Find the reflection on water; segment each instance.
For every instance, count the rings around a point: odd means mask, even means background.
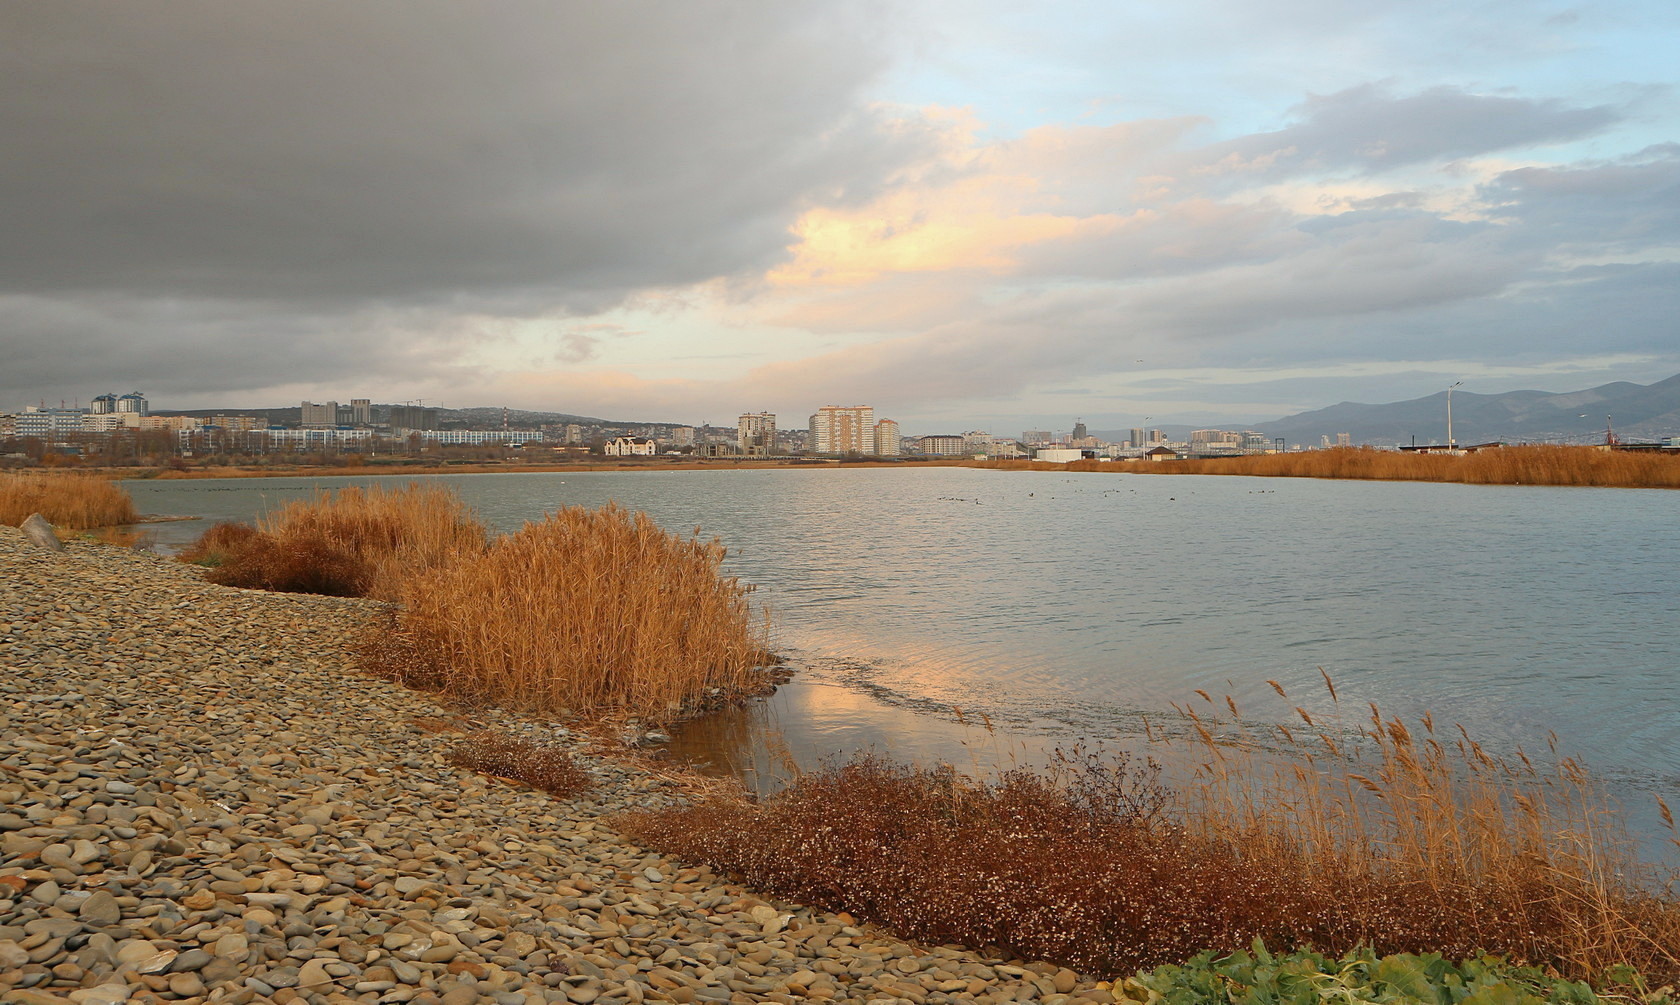
[[[1610,781],[1642,825],[1655,823],[1653,792],[1680,798],[1680,619],[1675,616],[1680,537],[1673,529],[1680,496],[1671,492],[1177,476],[1000,472],[946,468],[571,473],[443,476],[489,523],[506,530],[562,506],[620,501],[679,531],[699,526],[730,545],[729,571],[755,583],[777,617],[776,645],[800,671],[796,681],[739,723],[688,727],[681,744],[704,747],[703,732],[763,736],[735,759],[768,778],[788,759],[806,769],[833,751],[868,749],[965,765],[989,744],[991,762],[1036,758],[1044,748],[1082,738],[1138,743],[1144,722],[1171,723],[1173,702],[1194,701],[1194,689],[1233,696],[1248,717],[1277,723],[1331,710],[1319,668],[1333,675],[1347,708],[1377,702],[1388,714],[1459,722],[1495,750],[1543,749],[1548,728]],[[237,520],[322,488],[380,480],[337,478],[128,483],[143,511]],[[202,526],[165,523],[157,534],[190,537]],[[960,723],[989,719],[997,733]]]

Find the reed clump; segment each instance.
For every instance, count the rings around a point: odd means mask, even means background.
[[[0,524],[18,526],[33,513],[38,513],[55,527],[72,530],[85,530],[137,523],[139,516],[128,493],[111,481],[99,476],[63,472],[20,472],[0,475]]]
[[[1063,470],[1164,474],[1208,474],[1448,482],[1482,484],[1655,488],[1680,488],[1680,455],[1672,451],[1620,451],[1594,447],[1537,445],[1488,448],[1462,455],[1426,454],[1358,448],[1339,448],[1292,453],[1158,462],[1075,462]]]
[[[439,565],[482,554],[486,546],[486,529],[455,494],[443,488],[410,484],[397,489],[348,487],[333,495],[322,494],[311,500],[290,502],[259,520],[255,526],[228,524],[213,525],[181,558],[208,566],[207,579],[225,585],[277,591],[398,599],[409,578]]]
[[[488,730],[469,735],[447,755],[447,763],[476,772],[521,782],[560,798],[569,798],[593,787],[593,780],[568,752],[498,731]]]
[[[1436,953],[1464,958],[1489,951],[1577,978],[1601,977],[1617,965],[1633,965],[1655,984],[1680,980],[1680,906],[1673,889],[1639,865],[1630,842],[1581,766],[1566,758],[1543,770],[1520,755],[1514,763],[1494,757],[1466,735],[1437,739],[1429,719],[1418,732],[1373,710],[1370,723],[1350,733],[1307,722],[1295,728],[1253,725],[1235,717],[1225,721],[1186,708],[1187,739],[1175,740],[1174,760],[1196,764],[1181,782],[1167,786],[1153,767],[1121,759],[1066,759],[1048,774],[1011,773],[989,782],[867,758],[812,773],[763,803],[723,798],[629,818],[628,833],[660,850],[734,872],[770,892],[871,918],[921,940],[993,946],[1111,976],[1182,960],[1208,948],[1309,945],[1322,952]]]
[[[548,713],[588,710],[634,716],[650,722],[670,721],[707,704],[762,688],[764,677],[755,671],[768,662],[767,625],[748,600],[753,587],[720,572],[726,551],[721,543],[667,533],[644,514],[613,505],[600,509],[568,508],[498,539],[474,560],[446,563],[408,576],[390,625],[370,638],[364,653],[365,666],[383,676],[464,699]]]

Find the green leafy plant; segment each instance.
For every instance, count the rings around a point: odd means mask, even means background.
[[[1535,967],[1513,965],[1497,955],[1484,955],[1455,963],[1436,953],[1379,955],[1365,947],[1334,958],[1306,949],[1273,955],[1258,938],[1248,950],[1219,955],[1207,950],[1182,965],[1164,965],[1129,978],[1114,988],[1115,997],[1147,1005],[1354,1005],[1360,1003],[1399,1005],[1593,1005],[1632,1001],[1653,1005],[1668,1005],[1674,1001],[1672,987],[1649,990],[1634,969],[1620,966],[1604,973],[1602,990]]]

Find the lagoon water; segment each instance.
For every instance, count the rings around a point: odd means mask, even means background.
[[[1545,751],[1549,731],[1608,783],[1648,841],[1656,836],[1655,793],[1680,804],[1680,494],[1663,491],[938,469],[846,468],[438,476],[501,530],[562,506],[617,502],[647,511],[666,528],[720,536],[731,549],[730,571],[755,584],[775,615],[776,643],[800,674],[763,708],[686,729],[676,747],[770,777],[784,759],[806,767],[837,751],[864,749],[961,764],[1023,758],[1081,739],[1137,747],[1145,721],[1170,732],[1198,689],[1235,698],[1245,717],[1294,722],[1298,704],[1316,716],[1336,713],[1319,668],[1336,682],[1342,721],[1356,726],[1374,701],[1385,713],[1459,723],[1491,749]],[[279,502],[326,488],[391,479],[316,478],[125,482],[143,512],[247,520]],[[161,546],[181,544],[205,523],[157,524]],[[729,754],[726,740],[744,738],[746,751]]]

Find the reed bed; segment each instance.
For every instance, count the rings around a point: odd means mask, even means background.
[[[548,713],[588,710],[664,722],[728,696],[760,689],[764,678],[754,671],[769,661],[766,623],[748,601],[752,587],[720,572],[726,549],[718,542],[668,533],[643,514],[613,504],[602,509],[568,508],[497,540],[473,561],[447,563],[409,576],[390,625],[368,640],[364,665],[383,676],[464,699]]]
[[[84,530],[136,523],[139,519],[131,497],[119,486],[102,477],[64,472],[21,472],[0,475],[0,524],[18,526],[33,513],[39,513],[56,528]]]
[[[409,579],[437,566],[482,554],[487,545],[485,528],[454,493],[444,488],[412,484],[397,488],[344,488],[334,495],[322,494],[309,501],[292,501],[261,519],[255,526],[222,523],[209,529],[181,558],[209,566],[208,579],[221,584],[249,588],[397,600]]]
[[[1542,445],[1489,448],[1462,455],[1420,454],[1362,448],[1339,448],[1293,453],[1175,461],[1124,463],[1075,462],[1062,470],[1165,474],[1196,474],[1450,482],[1480,484],[1660,488],[1680,488],[1680,455],[1675,452],[1632,452],[1591,447]]]
[[[1438,737],[1428,717],[1416,730],[1373,709],[1369,723],[1349,731],[1308,719],[1295,727],[1255,725],[1239,718],[1232,702],[1230,718],[1185,708],[1186,739],[1171,741],[1173,762],[1195,765],[1178,784],[1163,783],[1158,765],[1115,755],[1064,756],[1050,773],[1011,772],[990,781],[865,758],[802,776],[790,789],[761,803],[724,798],[628,818],[627,833],[662,851],[731,871],[775,894],[880,921],[915,939],[992,946],[1110,976],[1252,944],[1309,945],[1322,952],[1435,953],[1464,958],[1490,951],[1578,978],[1602,978],[1619,965],[1633,965],[1655,984],[1680,980],[1680,905],[1674,887],[1640,864],[1616,817],[1578,763],[1561,757],[1544,769],[1520,754],[1513,762],[1495,758],[1465,734]]]

